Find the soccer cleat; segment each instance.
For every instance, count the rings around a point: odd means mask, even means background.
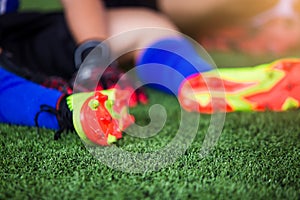
[[[123,131],[134,122],[134,117],[128,113],[127,104],[129,93],[126,91],[113,89],[109,90],[105,90],[86,93],[78,93],[70,95],[62,95],[57,102],[56,109],[48,105],[41,105],[40,111],[35,115],[35,123],[37,127],[39,127],[38,120],[41,113],[46,112],[53,114],[56,116],[59,126],[59,130],[57,130],[54,136],[55,140],[59,139],[64,131],[73,131],[75,130],[83,141],[88,144],[95,144],[105,146],[112,144],[122,137],[122,131]]]
[[[288,59],[281,59],[268,64],[264,64],[253,67],[237,68],[223,68],[207,72],[190,77],[183,83],[179,93],[179,100],[183,108],[189,111],[193,111],[210,114],[216,112],[252,111],[284,111],[300,107],[300,59],[296,58],[292,58]]]
[[[73,112],[73,121],[75,130],[83,141],[88,144],[95,144],[103,146],[109,145],[113,143],[122,137],[122,131],[123,131],[134,122],[134,117],[128,113],[127,105],[128,95],[127,91],[112,89],[110,90],[105,90],[93,92],[85,93],[77,93],[69,96],[67,100],[69,106]]]

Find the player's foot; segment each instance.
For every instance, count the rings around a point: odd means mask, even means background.
[[[128,103],[128,92],[126,91],[113,89],[109,90],[105,90],[85,93],[78,93],[70,95],[62,95],[60,99],[58,100],[56,108],[45,105],[41,106],[41,110],[37,113],[35,118],[36,126],[39,127],[38,120],[40,112],[48,112],[56,115],[60,128],[54,135],[54,139],[59,139],[62,132],[64,131],[75,130],[83,141],[88,144],[95,144],[105,146],[112,144],[122,137],[122,131],[123,131],[134,122],[134,117],[128,113],[127,105]]]
[[[128,92],[121,90],[112,89],[110,90],[105,90],[87,93],[80,93],[74,94],[68,97],[67,100],[69,106],[73,112],[73,123],[76,131],[82,140],[87,143],[92,143],[97,144],[103,146],[109,145],[116,141],[122,137],[122,131],[123,131],[134,122],[134,117],[128,113],[127,104],[128,106]]]
[[[244,111],[284,111],[286,110],[300,107],[300,59],[283,59],[275,61],[269,64],[263,64],[255,67],[235,68],[221,68],[221,69],[203,73],[190,78],[183,84],[179,94],[179,99],[183,108],[189,111],[195,111],[203,113],[213,113],[219,111],[223,112]]]

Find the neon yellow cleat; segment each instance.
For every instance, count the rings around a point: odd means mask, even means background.
[[[212,113],[216,112],[212,105],[212,98],[216,95],[210,95],[219,90],[213,87],[207,87],[207,82],[223,83],[224,87],[223,99],[224,105],[222,109],[217,111],[225,112],[244,111],[264,111],[268,110],[273,111],[283,111],[300,107],[300,59],[294,58],[296,59],[283,59],[275,61],[269,64],[263,64],[258,66],[242,68],[222,68],[217,71],[210,71],[188,78],[186,82],[181,87],[179,95],[179,100],[183,108],[189,111],[194,111],[204,113]],[[190,95],[194,93],[196,95]]]
[[[97,144],[102,146],[106,146],[111,144],[115,142],[122,137],[122,131],[124,130],[134,122],[134,118],[132,115],[128,114],[128,110],[126,105],[128,96],[126,96],[127,92],[121,90],[112,89],[106,90],[86,93],[77,93],[69,96],[69,98],[67,99],[69,107],[71,107],[73,112],[73,119],[74,127],[76,131],[80,137],[84,142]]]

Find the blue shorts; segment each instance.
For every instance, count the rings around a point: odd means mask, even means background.
[[[19,7],[19,0],[0,0],[0,15],[3,14],[12,12],[16,11]]]

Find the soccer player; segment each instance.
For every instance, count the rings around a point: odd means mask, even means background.
[[[58,13],[15,13],[13,9],[9,9],[10,1],[1,1],[2,16],[0,18],[1,33],[0,45],[3,49],[1,53],[0,74],[1,83],[0,92],[1,97],[0,122],[18,125],[37,126],[59,130],[54,138],[58,138],[63,129],[70,129],[74,127],[71,117],[72,105],[67,104],[78,95],[67,95],[63,92],[58,90],[48,89],[32,82],[31,79],[40,84],[49,79],[44,77],[58,76],[67,80],[71,78],[90,51],[110,36],[128,30],[133,30],[139,28],[159,27],[167,29],[176,30],[175,26],[164,16],[155,11],[143,8],[130,8],[106,10],[101,2],[93,0],[85,1],[73,0],[71,1],[62,1],[65,11],[65,15]],[[157,52],[162,56],[157,60],[163,65],[173,66],[169,62],[176,62],[179,71],[185,72],[185,76],[211,69],[209,65],[198,56],[196,51],[188,41],[175,32],[163,32],[159,34],[154,34],[150,32],[146,35],[133,35],[134,37],[128,39],[128,43],[123,42],[111,47],[111,50],[126,49],[133,45],[150,47],[142,52],[135,52],[134,56],[138,65],[142,65],[151,62],[152,53],[156,53],[156,48],[169,49],[176,52],[179,48],[183,57],[170,53],[164,54],[165,50]],[[171,89],[176,95],[183,78],[165,74],[161,80],[166,80],[169,76],[175,78],[166,81],[164,86]],[[122,115],[117,121],[115,130],[122,130],[132,123],[132,117],[125,115],[126,120]],[[84,125],[79,118],[75,123],[75,127],[83,138],[95,133],[84,130]],[[107,135],[103,144],[108,143],[121,136],[116,132],[113,137]],[[108,113],[102,110],[99,115],[105,115],[104,120],[109,119],[112,111]],[[194,63],[190,64],[183,58],[193,56]],[[116,98],[111,95],[106,95],[115,101],[119,101],[120,96],[115,93]],[[141,78],[147,73],[147,69],[138,72]],[[97,94],[98,105],[102,105],[100,99],[105,98]],[[90,93],[82,99],[88,100],[94,94]],[[104,87],[108,80],[103,80],[102,89],[109,89]],[[146,98],[139,94],[137,102]],[[181,70],[186,64],[188,64],[186,72]],[[117,69],[112,69],[113,73],[119,73]],[[98,140],[91,136],[87,138],[97,141]],[[37,76],[45,80],[37,80]],[[112,129],[110,125],[104,129]],[[73,57],[75,50],[75,63]],[[62,90],[66,87],[58,87]],[[76,116],[81,115],[80,111]],[[193,68],[193,64],[198,67]]]
[[[299,96],[295,95],[299,89],[297,76],[292,75],[299,70],[299,61],[295,59],[280,61],[255,68],[221,70],[220,77],[216,76],[212,66],[201,57],[190,41],[177,32],[163,31],[158,34],[153,34],[150,29],[144,29],[150,32],[135,31],[136,35],[118,43],[110,46],[109,51],[120,51],[137,46],[146,47],[141,51],[134,52],[133,57],[137,66],[136,70],[141,83],[159,83],[151,86],[178,96],[182,105],[185,110],[210,113],[214,112],[210,99],[210,92],[203,78],[205,76],[217,83],[224,83],[226,93],[233,94],[224,96],[225,106],[222,111],[249,111],[276,110],[285,110],[299,107]],[[49,76],[55,75],[69,80],[92,49],[100,45],[108,38],[122,32],[146,28],[156,27],[173,30],[178,30],[165,16],[155,11],[143,8],[131,8],[107,9],[100,0],[62,0],[65,15],[54,13],[47,14],[33,13],[13,13],[0,16],[1,35],[0,44],[8,53],[17,64],[13,69],[24,66],[35,72],[39,71]],[[19,77],[12,78],[12,73],[2,70],[0,76],[4,84],[0,87],[2,105],[10,105],[1,109],[1,122],[26,125],[33,125],[34,116],[40,113],[40,105],[47,105],[48,111],[61,110],[61,105],[65,105],[65,99],[60,91],[45,90]],[[63,127],[58,125],[58,121],[54,119],[55,126],[39,123],[39,125],[56,129]],[[26,110],[17,107],[19,100],[29,108],[35,108]],[[279,101],[273,102],[277,99],[278,91],[285,91]],[[17,117],[9,118],[10,113],[21,113]],[[27,94],[35,95],[36,100],[32,101]],[[15,99],[13,104],[8,103],[11,99]],[[72,56],[75,50],[75,64]],[[119,73],[115,68],[112,74]],[[96,97],[102,100],[101,94]],[[269,95],[271,90],[275,95]],[[14,88],[20,85],[19,90]],[[253,72],[250,77],[248,72]],[[11,85],[9,80],[14,80]],[[45,120],[48,124],[51,120]],[[27,117],[30,121],[25,120]],[[239,76],[235,76],[238,72]],[[16,92],[20,97],[16,96]],[[99,101],[96,105],[100,105]]]

